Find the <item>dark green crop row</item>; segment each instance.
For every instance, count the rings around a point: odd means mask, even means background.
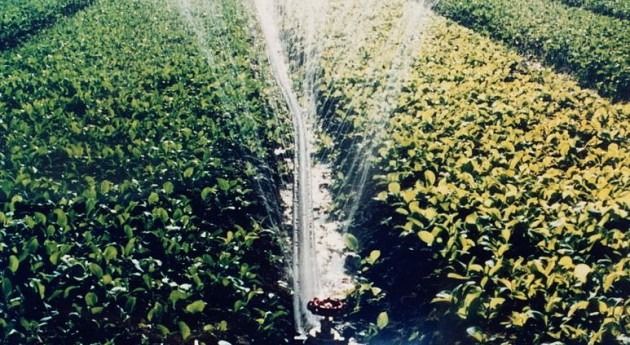
[[[615,17],[626,20],[630,19],[630,1],[626,0],[558,0],[563,3],[570,6],[583,8],[592,11],[592,12]]]
[[[235,344],[280,343],[290,329],[288,292],[278,286],[284,268],[278,225],[281,215],[277,197],[280,165],[274,152],[287,137],[286,124],[272,112],[257,53],[252,46],[247,17],[235,1],[212,2],[216,8],[207,8],[204,1],[172,2],[160,0],[98,0],[89,8],[20,47],[0,54],[0,324],[0,344],[184,344],[196,339],[211,345],[223,338]]]
[[[626,294],[630,287],[629,230],[630,224],[630,105],[613,104],[565,77],[546,69],[531,69],[527,61],[488,39],[441,17],[435,17],[425,35],[413,71],[400,80],[404,83],[393,114],[380,113],[387,122],[387,137],[368,158],[372,160],[374,179],[368,182],[350,229],[363,259],[356,261],[358,279],[362,283],[354,296],[359,302],[354,319],[367,323],[359,328],[378,330],[377,344],[610,344],[623,343],[630,331],[630,303]],[[375,73],[366,68],[369,58],[348,56],[349,71],[325,76],[334,89],[330,96],[321,100],[337,148],[374,129],[365,127],[365,118],[378,111],[380,103],[373,101],[391,85],[374,82]],[[357,51],[379,52],[383,43],[375,40]],[[323,65],[325,71],[334,70],[334,62]]]
[[[91,4],[94,0],[33,0],[29,1],[13,0],[3,1],[0,5],[0,50],[9,47],[16,46],[24,37],[36,32],[42,28],[50,25],[57,21],[61,17],[69,15]]]
[[[435,10],[467,27],[501,40],[525,53],[538,56],[546,63],[562,71],[570,72],[576,76],[582,86],[596,89],[604,96],[619,100],[630,100],[630,35],[628,35],[628,22],[614,18],[603,16],[578,8],[568,7],[557,2],[546,0],[535,0],[523,2],[517,2],[505,0],[445,0],[437,2]]]

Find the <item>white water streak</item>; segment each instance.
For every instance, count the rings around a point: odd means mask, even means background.
[[[352,144],[360,148],[356,156],[348,158],[348,171],[344,172],[348,179],[342,182],[352,194],[351,202],[344,205],[345,231],[354,217],[369,174],[371,156],[385,134],[385,127],[419,47],[420,37],[430,12],[422,1],[403,0],[253,0],[266,43],[268,56],[274,75],[292,114],[295,134],[295,154],[293,262],[294,309],[296,328],[301,333],[316,325],[317,321],[306,309],[306,303],[321,292],[320,285],[325,285],[327,294],[347,288],[347,276],[343,272],[343,241],[338,229],[331,229],[331,224],[323,215],[316,229],[313,224],[313,202],[311,194],[323,199],[312,179],[311,168],[320,175],[328,173],[319,166],[313,167],[311,160],[313,133],[322,129],[308,126],[327,126],[318,120],[327,116],[316,117],[317,102],[330,96],[331,87],[321,89],[324,80],[319,79],[322,66],[326,65],[326,82],[334,82],[348,75],[364,78],[363,83],[370,87],[370,82],[381,85],[379,90],[370,96],[367,107],[363,106],[365,132],[360,135],[361,141]],[[302,75],[300,97],[296,95],[291,76],[289,56],[287,48],[298,58],[298,75]],[[313,231],[317,231],[318,250],[327,263],[317,262]],[[353,109],[355,100],[349,100],[348,109]],[[318,267],[323,268],[322,274],[318,276]],[[326,206],[317,204],[320,210]]]
[[[315,319],[306,308],[306,304],[318,294],[319,286],[315,249],[313,243],[313,224],[311,190],[309,135],[306,116],[300,105],[296,94],[293,89],[288,66],[280,39],[280,34],[275,23],[277,18],[276,7],[272,0],[254,0],[258,16],[267,46],[268,58],[277,82],[283,94],[293,118],[295,145],[295,158],[294,203],[293,220],[294,224],[293,247],[294,316],[297,330],[302,334],[306,328],[312,327],[317,323]]]

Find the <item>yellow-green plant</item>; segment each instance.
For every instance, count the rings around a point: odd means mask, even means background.
[[[397,112],[389,119],[388,138],[377,151],[374,165],[378,171],[351,229],[366,256],[376,249],[381,254],[377,261],[365,267],[363,275],[386,295],[371,307],[389,310],[389,326],[379,335],[383,340],[413,343],[458,341],[493,344],[540,344],[558,341],[565,344],[607,344],[619,341],[630,332],[630,305],[626,296],[630,282],[628,253],[630,242],[628,236],[630,204],[630,108],[627,103],[615,105],[550,70],[531,67],[528,62],[487,39],[449,21],[436,17],[427,33],[414,70],[397,101]],[[364,83],[372,76],[359,74],[341,79],[335,100],[337,121],[352,121],[350,133],[364,130],[353,118],[364,116],[359,108],[344,108],[344,104],[356,103]]]

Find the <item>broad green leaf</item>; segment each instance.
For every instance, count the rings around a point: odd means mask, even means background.
[[[482,342],[485,338],[485,337],[482,331],[477,327],[468,327],[466,330],[468,334],[478,342]]]
[[[179,290],[174,290],[170,293],[169,298],[169,300],[174,308],[177,301],[181,300],[186,299],[189,297],[188,294],[185,293]]]
[[[95,306],[98,301],[98,298],[96,294],[92,292],[87,292],[84,298],[87,305],[88,306]]]
[[[29,284],[32,287],[38,292],[40,299],[44,300],[46,287],[40,279],[32,279]]]
[[[162,336],[165,337],[169,335],[170,334],[170,330],[165,326],[161,324],[157,324],[156,327]]]
[[[152,191],[148,199],[148,204],[151,205],[159,201],[159,195],[157,193],[153,192]]]
[[[189,178],[193,175],[194,171],[194,168],[192,167],[190,167],[186,169],[183,174],[184,178]]]
[[[183,321],[178,321],[177,323],[183,340],[185,340],[191,335],[191,331],[188,325]]]
[[[221,178],[217,178],[217,183],[219,187],[219,189],[225,192],[229,190],[230,188],[230,184],[228,180]]]
[[[152,213],[156,219],[160,219],[161,221],[165,223],[168,221],[169,217],[168,211],[161,207],[157,207],[159,208],[155,208]]]
[[[563,256],[559,261],[559,265],[569,269],[573,267],[573,261],[571,257],[567,256]]]
[[[134,236],[133,238],[131,238],[125,246],[123,250],[124,255],[128,256],[129,255],[131,254],[135,247],[136,239]]]
[[[100,190],[102,194],[106,194],[110,191],[112,184],[110,181],[104,180],[103,180],[100,185]]]
[[[94,307],[90,308],[90,313],[94,315],[96,315],[102,313],[104,309],[104,307]]]
[[[133,313],[134,310],[137,302],[137,298],[133,296],[128,296],[126,297],[125,308],[125,312],[129,313]]]
[[[104,284],[107,285],[111,284],[113,280],[112,276],[108,274],[104,274],[102,279]]]
[[[477,223],[477,218],[478,220],[477,214],[474,212],[473,212],[466,217],[465,222],[467,224],[473,225]]]
[[[435,208],[431,208],[433,207],[429,208],[428,208],[421,210],[420,214],[422,214],[427,220],[432,221],[438,214],[438,213]]]
[[[383,329],[384,328],[388,325],[389,321],[388,315],[387,312],[382,312],[378,315],[377,320],[377,326],[379,329]]]
[[[11,281],[8,277],[4,277],[2,280],[2,289],[4,297],[8,300],[9,297],[12,292],[13,288]]]
[[[359,245],[358,241],[356,237],[350,233],[345,233],[343,237],[345,246],[350,250],[358,253]]]
[[[436,178],[435,174],[431,171],[430,170],[426,170],[424,173],[425,180],[427,183],[427,185],[431,186],[435,184]]]
[[[587,282],[587,276],[590,272],[591,270],[590,266],[589,266],[585,264],[579,264],[575,266],[574,271],[574,275],[577,279],[583,283]]]
[[[39,223],[46,224],[47,219],[46,215],[40,212],[35,212],[34,215],[34,219]]]
[[[608,292],[612,286],[615,281],[622,276],[622,272],[612,272],[605,277],[603,283],[603,288],[605,292]]]
[[[382,253],[378,250],[372,250],[370,253],[370,254],[366,261],[370,264],[372,264],[372,265],[377,261],[381,254]]]
[[[108,263],[113,259],[117,257],[118,253],[118,251],[116,247],[112,246],[108,246],[104,251],[103,253],[103,257],[105,258],[106,263]]]
[[[242,300],[237,300],[234,302],[233,309],[236,313],[237,312],[241,310],[245,304]]]
[[[165,182],[163,185],[164,192],[167,194],[171,194],[173,192],[174,188],[174,186],[172,182]]]
[[[381,192],[379,192],[376,198],[376,200],[381,201],[386,201],[388,196],[387,192],[383,191]]]
[[[90,271],[96,276],[100,279],[103,275],[104,274],[102,269],[98,264],[94,263],[90,263],[89,266]]]
[[[153,321],[153,319],[160,318],[163,312],[163,306],[158,302],[156,302],[154,306],[149,311],[147,315],[147,320],[149,321]],[[135,305],[135,301],[134,299],[134,303]]]
[[[201,195],[201,199],[205,201],[211,193],[212,192],[212,188],[208,187],[206,187],[202,190]]]
[[[419,202],[417,201],[413,201],[409,203],[409,208],[410,212],[420,214],[422,211],[421,207],[420,209]]]
[[[494,297],[490,299],[489,307],[492,311],[493,310],[500,306],[506,301],[505,298],[499,297]]]
[[[400,193],[401,187],[399,183],[397,182],[392,182],[388,184],[388,189],[389,193],[393,194],[397,194]]]
[[[27,256],[36,251],[39,246],[39,242],[37,238],[35,237],[33,237],[25,246],[23,251],[23,255],[26,256]]]
[[[432,245],[435,239],[434,235],[432,233],[422,230],[424,231],[419,231],[418,234],[419,238],[429,246],[433,246]]]
[[[191,313],[195,313],[202,312],[204,309],[206,305],[206,302],[199,300],[196,301],[191,303],[186,306],[186,312]]]
[[[62,227],[65,227],[67,224],[68,220],[66,215],[64,211],[60,209],[55,209],[54,212],[57,218],[56,219],[57,224]]]
[[[447,276],[449,278],[461,280],[465,280],[469,279],[469,277],[463,276],[459,274],[455,273],[448,273]]]
[[[567,313],[568,318],[572,317],[577,310],[586,309],[588,306],[589,302],[587,301],[580,301],[573,304],[572,304]]]
[[[18,270],[19,266],[19,261],[17,257],[13,255],[12,254],[9,258],[9,267],[8,265],[9,270],[14,273]]]

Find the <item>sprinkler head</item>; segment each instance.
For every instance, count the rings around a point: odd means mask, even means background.
[[[313,313],[313,314],[325,317],[336,317],[341,316],[345,313],[346,309],[346,303],[339,299],[329,297],[324,299],[316,298],[308,302],[307,309]]]

